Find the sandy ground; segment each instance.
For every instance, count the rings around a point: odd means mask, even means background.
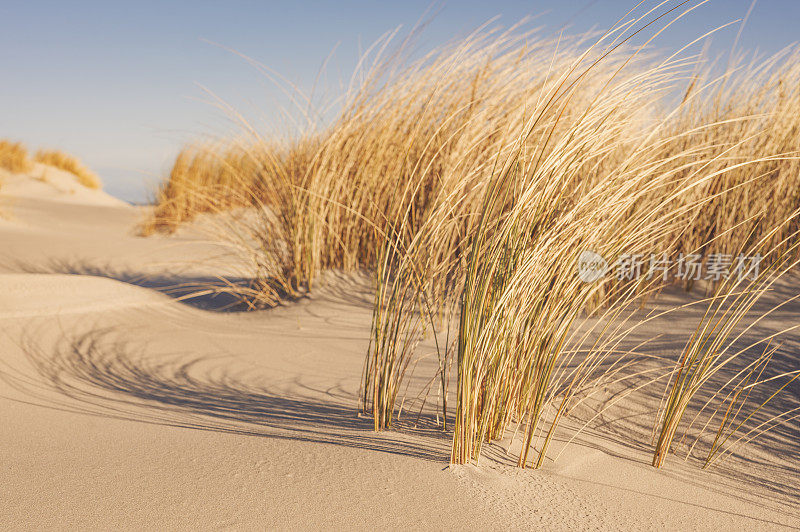
[[[225,298],[181,299],[176,283],[198,284],[226,271],[219,247],[186,230],[173,237],[137,238],[134,229],[143,212],[96,191],[87,191],[55,172],[48,180],[6,175],[0,193],[0,431],[0,527],[5,529],[142,528],[196,529],[397,528],[428,529],[788,529],[800,527],[797,425],[791,425],[719,468],[706,472],[673,456],[662,471],[650,467],[649,447],[630,443],[638,431],[648,431],[654,414],[650,402],[586,432],[541,470],[518,470],[502,444],[489,446],[479,466],[447,467],[450,439],[429,422],[376,434],[355,412],[357,390],[369,335],[370,297],[367,283],[357,278],[337,278],[307,299],[278,309],[246,313],[225,310]],[[642,335],[690,330],[691,316],[654,325]],[[664,343],[658,349],[674,354],[679,347]]]

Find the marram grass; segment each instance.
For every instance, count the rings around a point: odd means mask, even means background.
[[[34,156],[34,161],[43,164],[68,172],[74,175],[80,184],[88,188],[95,189],[99,189],[103,186],[100,178],[75,157],[59,150],[38,150]]]
[[[13,173],[22,173],[29,172],[32,168],[32,163],[29,157],[28,150],[22,143],[5,140],[0,140],[0,168]]]
[[[755,63],[736,58],[722,74],[706,68],[703,59],[682,49],[663,59],[631,44],[632,36],[657,35],[702,3],[668,1],[638,17],[634,9],[603,35],[545,38],[520,26],[505,30],[487,27],[409,63],[404,45],[392,52],[389,40],[378,43],[361,63],[375,66],[358,74],[335,119],[281,142],[265,139],[244,122],[242,138],[187,147],[179,156],[142,231],[170,230],[204,212],[216,217],[228,242],[246,257],[253,282],[245,289],[253,304],[273,305],[311,290],[322,269],[369,270],[375,278],[375,296],[371,335],[358,402],[377,430],[390,428],[402,410],[404,385],[419,358],[418,347],[425,338],[433,339],[438,363],[429,380],[442,430],[453,430],[452,463],[478,461],[485,444],[518,432],[522,442],[518,465],[541,467],[562,421],[590,394],[625,371],[646,374],[632,362],[615,362],[622,340],[638,323],[624,324],[628,311],[669,284],[661,276],[581,282],[574,267],[584,249],[613,260],[625,254],[697,254],[705,264],[712,254],[765,249],[765,268],[783,275],[794,262],[800,198],[797,134],[800,129],[800,55],[792,49]],[[711,386],[708,375],[726,376],[729,340],[766,285],[743,286],[723,281],[707,283],[709,310],[676,365],[651,379],[666,383],[665,402],[656,422],[654,465],[661,466],[699,386]],[[745,406],[755,385],[783,390],[795,375],[771,378],[764,373],[774,347],[737,354],[754,358],[728,377],[729,385],[712,394],[720,401],[712,418],[690,423],[694,436],[709,442],[706,465],[730,453],[731,445],[771,427],[748,416]],[[790,413],[778,413],[773,422],[789,419]]]

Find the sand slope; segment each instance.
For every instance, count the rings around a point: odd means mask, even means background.
[[[211,278],[231,264],[218,258],[220,248],[188,230],[175,237],[138,238],[133,229],[142,211],[90,191],[45,193],[20,177],[0,190],[0,204],[7,218],[0,221],[0,455],[0,525],[4,528],[310,528],[363,529],[379,527],[426,529],[702,529],[739,528],[773,530],[800,526],[796,441],[753,449],[753,469],[738,463],[707,473],[673,458],[663,472],[651,469],[647,450],[624,445],[603,430],[587,433],[542,471],[518,470],[499,444],[489,448],[480,466],[447,467],[450,440],[430,423],[377,434],[355,415],[356,393],[368,337],[370,313],[368,283],[357,278],[336,280],[310,298],[276,310],[245,313],[223,311],[223,303],[212,298],[176,301],[175,280],[192,283]],[[673,320],[669,327],[691,326]],[[636,420],[646,423],[646,409]]]
[[[14,174],[0,168],[0,181],[2,181],[2,193],[5,197],[44,199],[63,203],[93,205],[104,205],[118,207],[125,206],[124,202],[107,194],[101,190],[94,190],[81,185],[73,174],[57,168],[39,163],[34,163],[30,175],[24,174]]]

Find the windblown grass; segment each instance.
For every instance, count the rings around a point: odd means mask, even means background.
[[[774,339],[797,327],[796,325],[759,339],[743,347],[737,344],[755,325],[781,307],[798,298],[799,294],[753,316],[751,310],[777,281],[799,263],[790,259],[798,245],[796,232],[769,249],[763,248],[773,235],[767,235],[742,257],[764,253],[768,260],[768,267],[758,272],[743,271],[726,279],[720,286],[678,360],[671,375],[657,421],[658,434],[652,465],[662,467],[684,416],[699,393],[710,388],[709,397],[698,410],[684,432],[682,441],[708,410],[717,406],[695,433],[695,442],[689,449],[689,454],[715,423],[719,425],[704,460],[705,468],[727,454],[746,436],[736,437],[745,424],[800,375],[800,370],[784,372],[762,379],[773,355],[779,346],[771,347]],[[760,404],[754,405],[749,400],[754,389],[767,382],[778,383],[783,379],[783,385]],[[762,422],[754,429],[763,432],[776,426],[793,411],[779,413]],[[725,380],[722,385],[716,384],[714,378],[721,374]],[[795,212],[784,224],[789,225],[798,216]],[[754,357],[752,353],[762,345],[764,350]],[[741,361],[738,371],[728,369]],[[777,226],[773,232],[780,233],[782,226]]]
[[[80,184],[88,188],[95,189],[99,189],[103,186],[99,177],[81,163],[77,158],[62,151],[56,150],[38,150],[34,157],[34,161],[40,163],[71,173],[75,176]]]
[[[586,283],[575,272],[582,251],[592,250],[611,262],[656,253],[671,259],[691,255],[706,265],[714,254],[769,248],[766,266],[784,271],[797,250],[798,170],[797,136],[800,125],[800,60],[792,49],[760,62],[733,61],[723,74],[703,70],[703,61],[680,50],[664,60],[629,45],[630,38],[650,30],[654,37],[678,18],[689,14],[700,2],[667,2],[598,36],[543,38],[518,26],[505,31],[487,28],[409,63],[403,46],[391,53],[389,40],[379,42],[362,63],[374,65],[346,95],[340,114],[323,128],[316,125],[293,142],[267,142],[245,123],[245,138],[227,143],[189,147],[180,154],[143,231],[169,230],[201,213],[213,213],[224,227],[225,238],[253,264],[248,295],[266,306],[307,292],[323,269],[368,270],[374,274],[376,289],[371,338],[363,373],[360,408],[373,418],[375,430],[390,428],[399,413],[403,386],[418,361],[418,347],[425,337],[433,338],[438,364],[427,380],[436,386],[438,418],[446,431],[453,419],[452,463],[477,461],[484,444],[516,431],[523,435],[518,464],[541,466],[561,421],[594,390],[617,375],[646,373],[616,356],[630,324],[628,310],[673,281],[652,270],[639,278],[608,276]],[[725,280],[711,279],[705,285],[716,294],[707,318],[686,346],[692,371],[672,382],[653,464],[661,466],[693,390],[706,384],[708,372],[723,375],[728,365],[714,366],[727,352],[712,323],[737,323],[766,286],[745,290],[742,300]],[[771,355],[769,349],[736,378],[706,464],[723,454],[742,403]],[[451,367],[455,366],[455,405],[451,399]],[[688,276],[680,281],[689,290],[698,280]],[[732,311],[713,306],[733,300]],[[669,374],[648,376],[653,383]]]
[[[255,193],[259,183],[263,177],[262,160],[246,148],[233,143],[228,145],[200,144],[186,147],[178,155],[168,178],[157,192],[155,209],[151,218],[147,220],[140,230],[146,235],[157,231],[164,232],[173,231],[180,223],[193,219],[198,213],[230,209],[251,204],[249,196]]]
[[[22,173],[29,172],[32,168],[32,163],[29,157],[27,149],[22,143],[16,142],[11,142],[7,140],[0,140],[0,168],[7,170],[14,173]]]

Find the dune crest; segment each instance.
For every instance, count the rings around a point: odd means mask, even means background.
[[[72,173],[41,163],[33,163],[30,173],[12,173],[0,168],[0,199],[29,198],[78,204],[113,206],[123,206],[127,204],[121,200],[110,195],[102,190],[90,188],[80,183],[79,179]]]

